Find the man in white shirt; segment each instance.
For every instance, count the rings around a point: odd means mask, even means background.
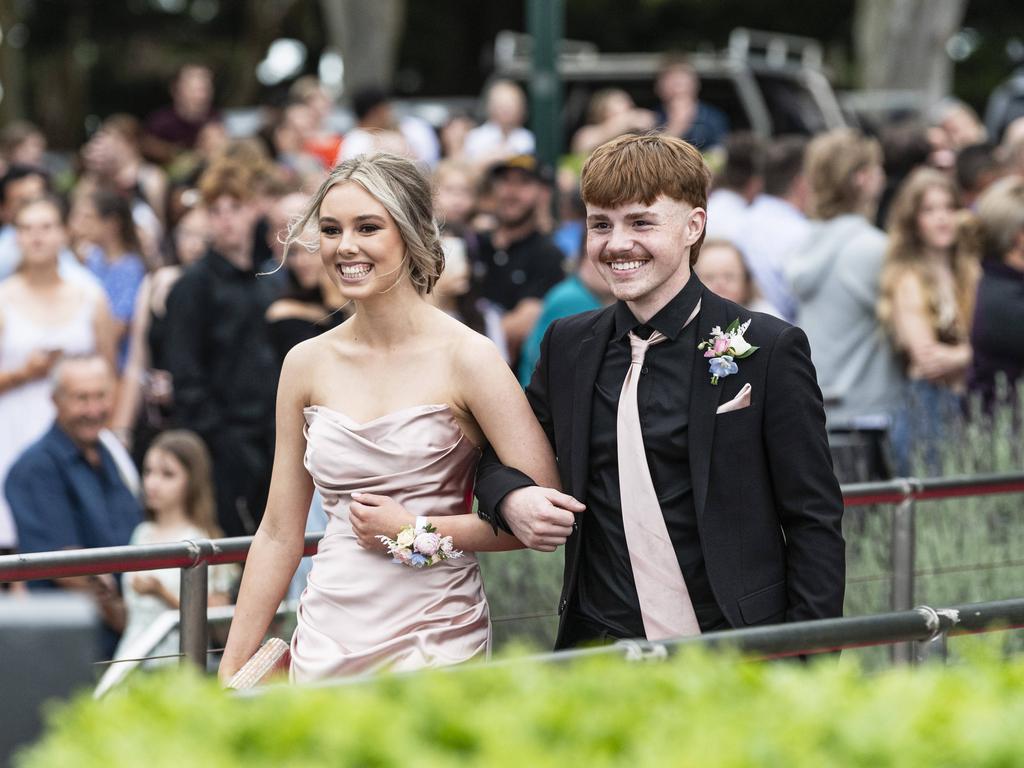
[[[745,218],[749,205],[761,191],[763,184],[761,165],[763,149],[762,143],[752,134],[744,132],[731,134],[725,142],[726,159],[723,168],[715,177],[714,190],[707,200],[707,238],[724,239],[736,243],[745,226]]]
[[[746,211],[746,222],[736,241],[742,252],[762,296],[777,309],[788,322],[795,322],[797,302],[783,273],[784,262],[808,236],[809,226],[805,212],[808,191],[803,171],[804,155],[807,143],[805,138],[798,136],[783,136],[773,141],[766,152],[764,166],[764,194],[758,196]]]
[[[341,162],[363,154],[384,151],[406,156],[432,166],[436,164],[440,155],[440,143],[429,123],[413,115],[395,117],[389,95],[381,89],[369,88],[354,94],[353,107],[358,125],[345,135],[336,162]]]
[[[487,122],[467,133],[464,149],[466,159],[482,167],[512,156],[533,154],[535,147],[534,135],[524,125],[526,114],[526,98],[521,88],[510,80],[498,80],[491,85],[487,92]]]

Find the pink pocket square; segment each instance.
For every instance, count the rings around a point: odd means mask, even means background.
[[[716,414],[721,414],[739,410],[748,407],[751,403],[751,394],[752,388],[750,383],[746,383],[734,398],[719,406],[716,411]]]

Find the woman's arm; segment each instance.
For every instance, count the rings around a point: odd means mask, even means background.
[[[116,334],[114,320],[108,300],[102,291],[98,291],[96,295],[96,308],[94,313],[93,322],[96,348],[97,352],[108,360],[112,368],[116,372]]]
[[[311,359],[307,342],[294,348],[285,359],[278,388],[275,455],[267,507],[247,558],[234,616],[218,675],[226,683],[259,647],[301,558],[304,546],[305,520],[313,493],[312,481],[303,465],[305,442],[303,434],[303,407],[308,404],[308,379]]]
[[[553,451],[513,374],[491,341],[474,334],[470,339],[459,344],[454,363],[456,385],[459,391],[456,405],[469,412],[504,465],[520,470],[545,489],[568,502],[572,499],[555,490],[560,484]],[[413,523],[413,517],[398,503],[385,496],[364,494],[350,506],[350,520],[361,545],[368,549],[383,549],[374,536],[382,533],[393,538],[401,527]],[[456,548],[468,551],[498,551],[521,548],[523,544],[507,533],[495,533],[491,525],[474,514],[428,516],[428,522],[437,528],[440,535],[452,537]],[[551,551],[571,533],[571,523],[568,528],[552,531]]]
[[[127,361],[122,375],[112,419],[112,430],[127,446],[131,440],[125,438],[131,435],[139,408],[141,397],[143,373],[148,366],[148,352],[147,337],[150,317],[149,310],[153,284],[153,274],[144,278],[137,295],[131,325],[131,333]]]
[[[929,318],[923,287],[916,275],[908,271],[903,274],[896,283],[893,300],[893,322],[894,334],[897,344],[906,354],[909,360],[908,373],[911,378],[938,380],[959,375],[966,371],[971,359],[971,349],[968,343],[953,345],[940,343]]]

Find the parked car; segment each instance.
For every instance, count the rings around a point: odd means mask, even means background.
[[[700,98],[725,112],[732,130],[748,130],[765,137],[788,133],[811,134],[848,124],[822,65],[821,44],[808,38],[737,28],[731,34],[725,51],[693,53],[689,58],[701,80]],[[592,43],[564,41],[557,65],[563,84],[563,118],[566,141],[584,122],[590,98],[597,90],[616,86],[629,92],[638,106],[655,109],[660,105],[653,88],[664,53],[600,53]],[[530,36],[504,31],[496,37],[493,78],[509,78],[527,86],[532,71]]]

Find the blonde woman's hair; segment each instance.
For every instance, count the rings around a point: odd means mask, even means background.
[[[982,233],[984,258],[1001,263],[1007,254],[1015,248],[1019,238],[1024,229],[1024,177],[1017,175],[1011,175],[997,181],[990,185],[979,198],[977,204],[977,211]]]
[[[220,538],[223,534],[217,523],[210,454],[203,440],[195,433],[189,430],[178,429],[165,431],[159,434],[150,445],[149,450],[161,450],[173,456],[186,470],[186,488],[185,511],[187,518],[211,538]]]
[[[958,342],[967,340],[978,274],[980,246],[975,218],[967,211],[958,212],[956,240],[945,263],[951,271],[955,284],[956,316],[952,326],[944,327],[939,290],[934,273],[926,259],[926,244],[921,236],[918,219],[925,196],[930,189],[940,189],[949,195],[955,209],[960,210],[961,200],[957,187],[946,174],[931,168],[920,168],[909,175],[894,198],[887,221],[888,243],[880,281],[881,285],[878,315],[884,326],[893,332],[894,299],[898,283],[909,273],[916,277],[924,293],[930,321],[937,333],[946,333]]]
[[[882,155],[880,146],[876,140],[865,137],[854,129],[837,129],[815,137],[809,144],[806,151],[804,170],[811,193],[810,213],[812,218],[826,220],[848,213],[865,213],[861,208],[864,202],[856,177],[857,173],[874,164],[881,164]]]
[[[408,277],[421,295],[430,293],[444,268],[444,258],[438,226],[433,214],[433,196],[430,182],[417,165],[408,159],[391,153],[377,153],[366,155],[359,155],[336,166],[311,199],[300,217],[290,224],[284,243],[284,261],[292,244],[297,243],[312,250],[316,248],[315,240],[303,239],[308,227],[318,220],[322,203],[328,191],[338,184],[349,182],[356,183],[379,202],[387,211],[396,224],[405,247],[405,257],[408,262]]]

